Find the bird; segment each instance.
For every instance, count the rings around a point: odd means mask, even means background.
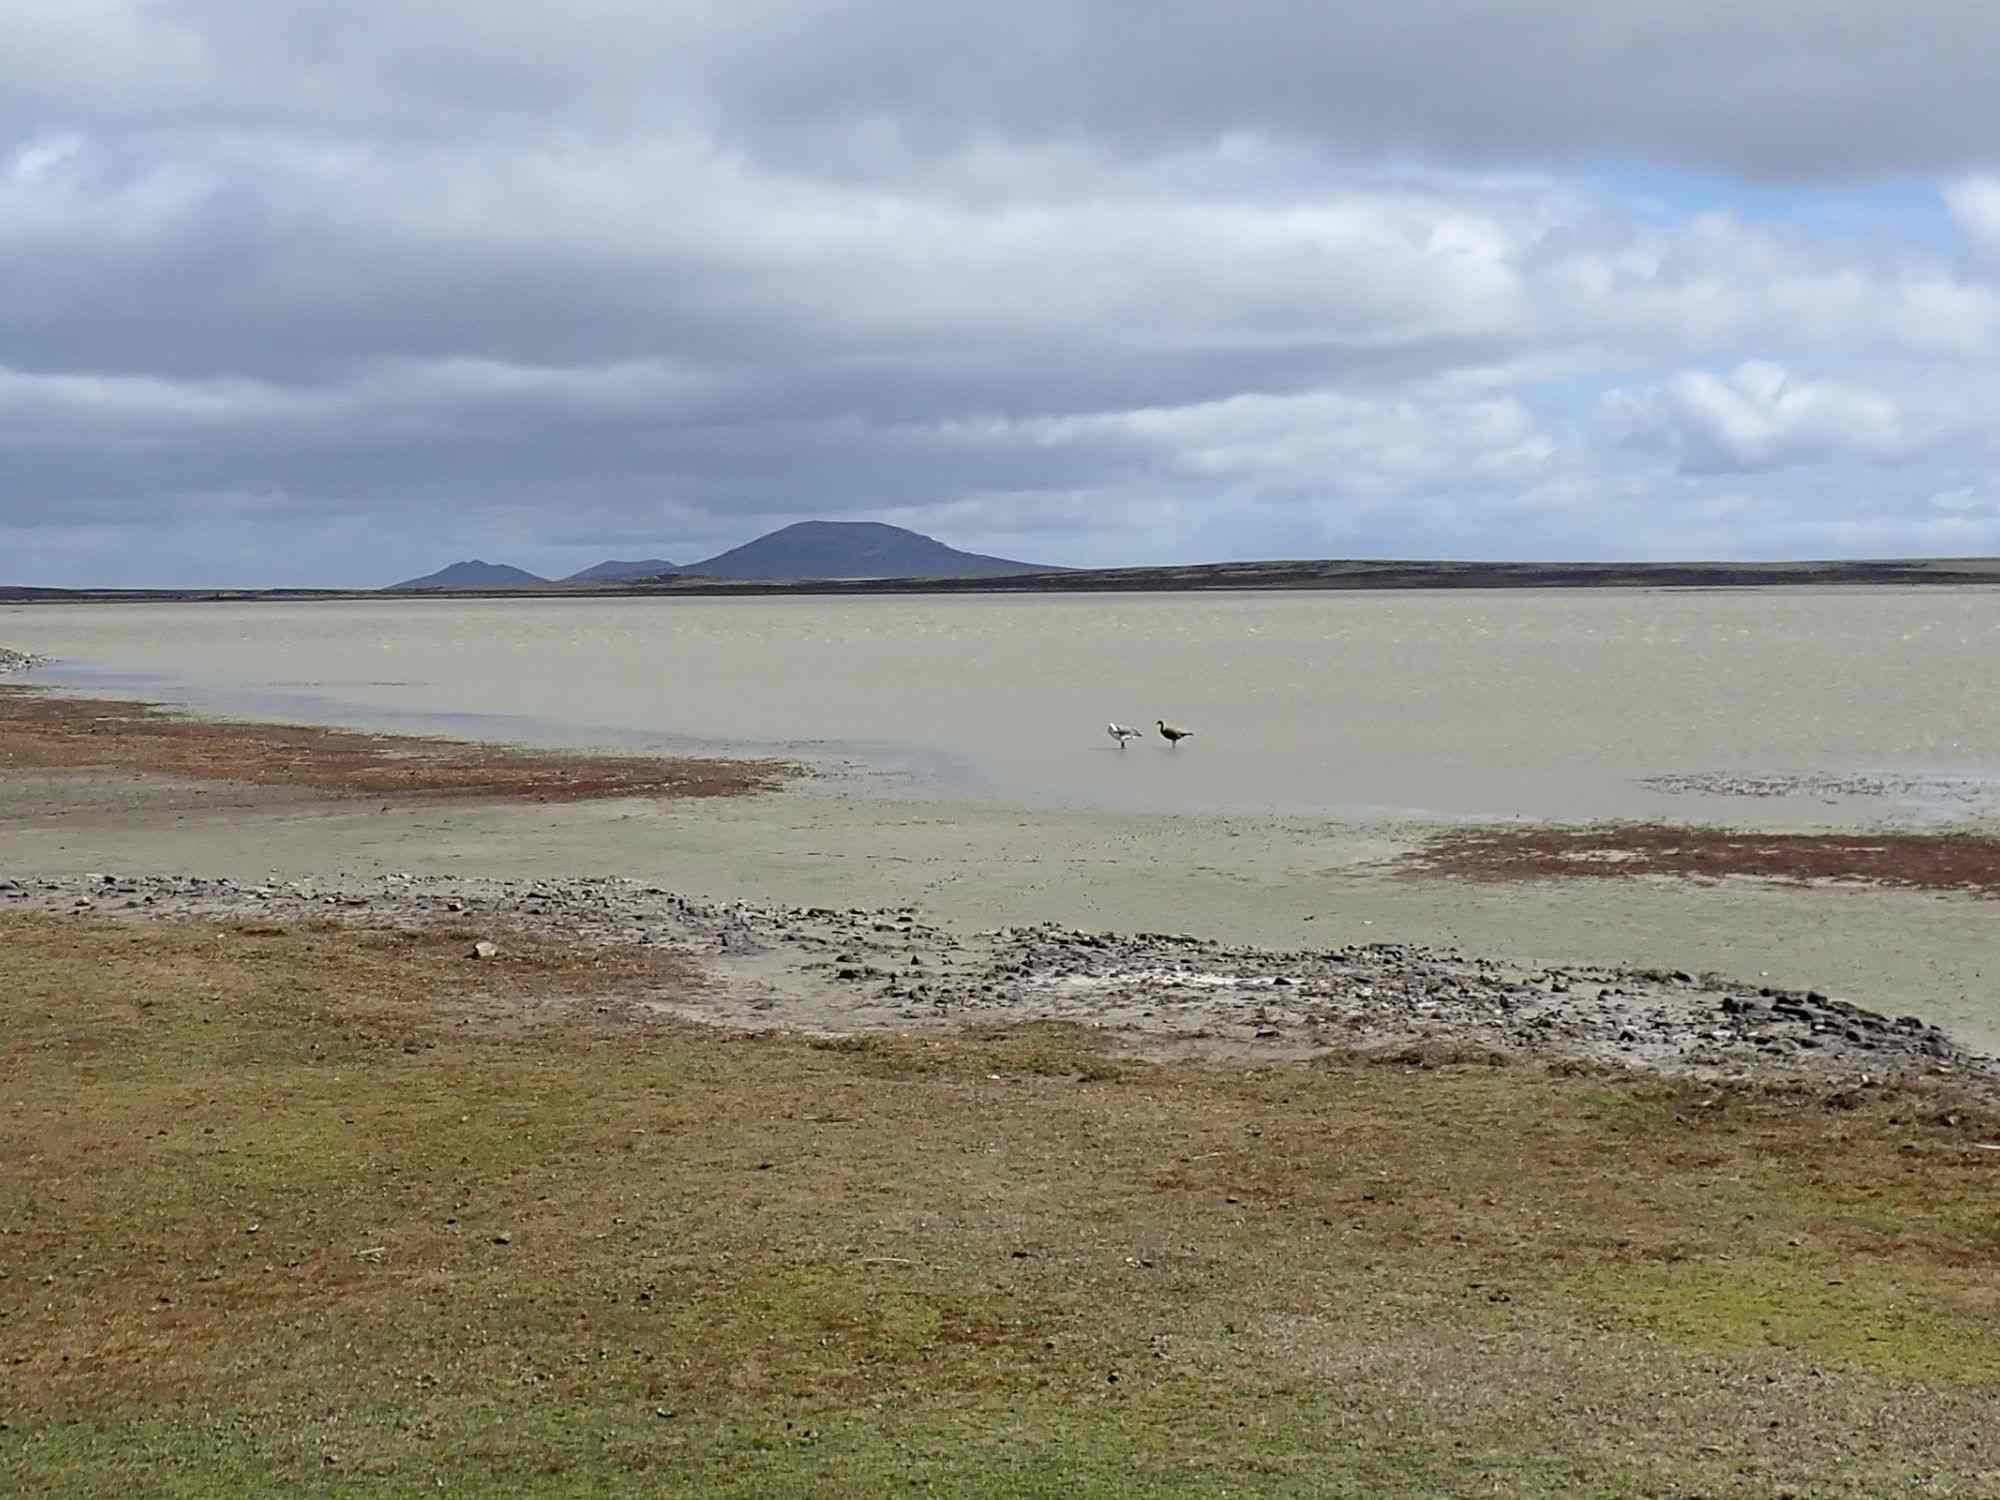
[[[1107,724],[1107,734],[1118,743],[1119,749],[1123,749],[1127,740],[1140,737],[1141,731],[1114,722]]]
[[[1192,736],[1192,732],[1169,725],[1163,720],[1156,721],[1159,734],[1171,745],[1176,745],[1181,740]]]

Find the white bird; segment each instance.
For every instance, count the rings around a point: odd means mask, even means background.
[[[1192,732],[1169,725],[1163,720],[1156,721],[1159,734],[1172,746],[1176,744],[1181,740],[1192,736]]]
[[[1123,749],[1127,740],[1140,737],[1142,732],[1115,722],[1107,724],[1107,734]]]

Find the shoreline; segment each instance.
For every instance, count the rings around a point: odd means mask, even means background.
[[[520,890],[556,891],[542,906],[597,923],[605,893],[646,892],[624,925],[645,932],[696,906],[737,909],[737,947],[702,1019],[732,1027],[866,1033],[1055,1018],[1108,1027],[1137,1046],[1278,1063],[1349,1045],[1459,1045],[1535,1051],[1596,1065],[1674,1070],[1859,1071],[1944,1064],[1978,1073],[1969,1045],[1999,1049],[2000,1021],[1985,1010],[1978,927],[2000,882],[2000,839],[1986,833],[1753,835],[1692,827],[1347,825],[1305,818],[1065,813],[797,793],[799,768],[773,763],[663,761],[194,717],[127,700],[71,699],[17,684],[0,687],[0,827],[11,853],[0,880],[24,881],[86,913],[246,915],[269,906],[363,911],[387,921],[420,921],[435,903],[405,899],[418,890],[495,891],[493,917],[534,917]],[[20,887],[0,908],[51,904]],[[889,933],[901,944],[889,961],[874,952]]]
[[[470,960],[502,956],[511,942],[576,941],[608,954],[660,954],[699,965],[708,982],[626,997],[649,1013],[744,1034],[776,1032],[823,1038],[962,1035],[983,1028],[1053,1022],[1080,1024],[1106,1038],[1113,1052],[1153,1062],[1188,1061],[1256,1066],[1372,1056],[1417,1067],[1528,1058],[1555,1066],[1709,1081],[1799,1080],[1867,1086],[1887,1078],[1940,1077],[1983,1088],[2000,1084],[2000,1060],[1955,1044],[1942,1029],[1914,1015],[1890,1016],[1815,991],[1783,989],[1681,970],[1526,963],[1395,941],[1286,952],[1169,933],[1099,933],[1047,924],[962,934],[920,919],[914,909],[806,907],[698,900],[634,878],[500,880],[399,874],[370,881],[299,880],[251,884],[223,878],[98,873],[66,878],[0,878],[0,913],[94,919],[306,924],[479,932]]]

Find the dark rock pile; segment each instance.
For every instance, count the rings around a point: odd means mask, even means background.
[[[1047,1018],[1115,1028],[1139,1051],[1154,1045],[1276,1060],[1333,1049],[1445,1043],[1685,1074],[1948,1072],[1962,1076],[2000,1076],[2000,1067],[1916,1016],[1891,1017],[1815,991],[1777,990],[1689,972],[1576,965],[1545,966],[1396,943],[1287,951],[1231,946],[1183,934],[1098,934],[1048,925],[961,936],[921,921],[916,908],[869,910],[703,901],[623,878],[509,881],[391,875],[368,881],[251,883],[190,877],[105,874],[62,879],[0,879],[0,912],[30,908],[109,916],[346,920],[359,923],[458,923],[488,934],[523,928],[606,945],[664,945],[703,959],[722,982],[699,996],[662,999],[657,1010],[737,1025],[837,1033],[879,1029],[907,1030]]]

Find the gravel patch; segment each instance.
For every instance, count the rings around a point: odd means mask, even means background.
[[[1542,966],[1393,941],[1289,951],[1225,944],[1174,933],[1094,933],[1047,924],[959,936],[923,920],[916,908],[844,909],[701,901],[628,878],[493,880],[397,875],[371,880],[250,883],[197,877],[101,874],[67,878],[0,879],[0,910],[52,910],[97,917],[484,925],[499,944],[512,929],[613,946],[668,947],[701,960],[721,983],[640,1000],[658,1012],[736,1028],[839,1036],[871,1031],[916,1032],[1049,1019],[1103,1027],[1135,1054],[1279,1062],[1336,1051],[1379,1050],[1420,1061],[1441,1045],[1498,1060],[1519,1056],[1697,1077],[1948,1075],[1975,1081],[2000,1077],[2000,1065],[1913,1014],[1892,1017],[1814,990],[1776,989],[1688,971],[1586,965]]]

